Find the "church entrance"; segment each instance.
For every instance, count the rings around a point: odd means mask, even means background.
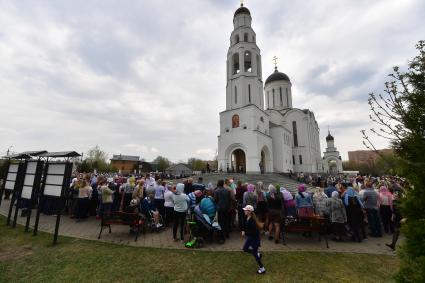
[[[338,173],[337,164],[338,163],[334,160],[330,160],[328,164],[329,172],[330,174],[334,175]]]
[[[231,158],[231,165],[232,167],[230,168],[231,172],[241,173],[245,173],[246,171],[246,160],[245,153],[244,151],[240,149],[237,149],[232,153]]]
[[[266,158],[264,150],[262,150],[261,153],[261,160],[259,165],[261,174],[263,174],[265,171],[266,162]]]

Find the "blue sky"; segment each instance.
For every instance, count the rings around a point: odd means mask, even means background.
[[[149,161],[160,154],[174,161],[185,160],[190,157],[212,159],[216,151],[219,128],[219,112],[225,109],[225,64],[234,11],[239,7],[239,1],[222,0],[136,1],[3,1],[0,5],[0,91],[2,109],[0,113],[0,154],[4,154],[9,147],[14,151],[37,150],[75,150],[83,152],[96,145],[110,154],[123,154],[138,155]],[[292,1],[274,0],[247,0],[244,5],[250,9],[263,61],[263,81],[273,70],[272,56],[279,57],[279,69],[289,76],[293,84],[293,102],[295,107],[312,109],[321,129],[322,152],[325,148],[325,138],[329,125],[343,159],[347,159],[347,150],[363,149],[360,130],[370,128],[367,100],[369,92],[381,92],[393,65],[406,66],[408,60],[416,55],[414,44],[425,36],[425,1],[417,0],[351,0]],[[386,147],[385,141],[376,139],[377,147]]]

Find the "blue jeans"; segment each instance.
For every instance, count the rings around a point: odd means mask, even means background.
[[[372,236],[376,237],[380,237],[382,236],[380,220],[379,217],[378,210],[374,209],[366,209],[367,216],[370,232]]]

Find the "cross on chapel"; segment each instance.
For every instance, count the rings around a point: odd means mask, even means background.
[[[274,56],[272,60],[273,62],[274,60],[275,70],[277,70],[277,63],[278,57]]]

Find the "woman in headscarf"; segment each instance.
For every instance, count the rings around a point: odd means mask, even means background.
[[[263,182],[259,181],[260,182],[257,182],[256,192],[257,196],[257,208],[255,212],[260,222],[266,222],[267,212],[267,201],[266,203],[267,198],[266,189],[264,186]]]
[[[280,233],[280,226],[282,222],[282,198],[281,193],[277,193],[275,186],[271,185],[269,187],[269,193],[267,198],[268,210],[268,222],[269,240],[273,239],[272,233],[274,229],[274,235],[275,243],[279,243]]]
[[[323,188],[317,188],[316,192],[313,194],[313,198],[314,210],[316,214],[316,215],[320,215],[322,217],[326,217],[328,214],[328,212],[326,204],[328,198],[326,194],[324,192]]]
[[[339,192],[335,191],[333,192],[332,193],[332,197],[328,200],[327,204],[329,209],[331,225],[333,233],[335,237],[335,240],[340,241],[345,234],[345,227],[344,225],[347,221],[347,217],[345,208],[343,203],[339,196]]]
[[[248,184],[247,186],[247,190],[243,195],[243,207],[245,207],[247,205],[251,205],[254,209],[255,211],[257,208],[257,195],[255,192],[255,186],[252,184]]]
[[[360,242],[363,240],[360,235],[361,232],[365,239],[365,234],[363,222],[363,216],[364,218],[363,209],[363,203],[360,197],[357,192],[350,185],[347,189],[345,194],[343,198],[346,209],[347,215],[347,221],[353,233],[352,240],[355,241]]]
[[[306,192],[306,187],[303,183],[298,186],[298,192],[295,198],[296,205],[298,217],[302,218],[305,217],[312,217],[314,214],[313,206],[313,202],[311,196]]]
[[[281,186],[280,190],[282,194],[283,198],[283,204],[286,218],[287,217],[295,217],[296,215],[295,201],[292,195],[286,188],[282,187]]]
[[[379,196],[378,200],[381,219],[382,221],[385,233],[391,233],[391,235],[394,231],[394,226],[392,221],[391,221],[393,206],[393,196],[386,186],[381,186],[379,192]]]
[[[237,202],[238,224],[239,229],[242,230],[244,224],[244,220],[243,205],[243,196],[244,194],[247,190],[247,184],[242,184],[242,181],[238,181],[238,185],[236,189],[236,193],[235,197]]]

